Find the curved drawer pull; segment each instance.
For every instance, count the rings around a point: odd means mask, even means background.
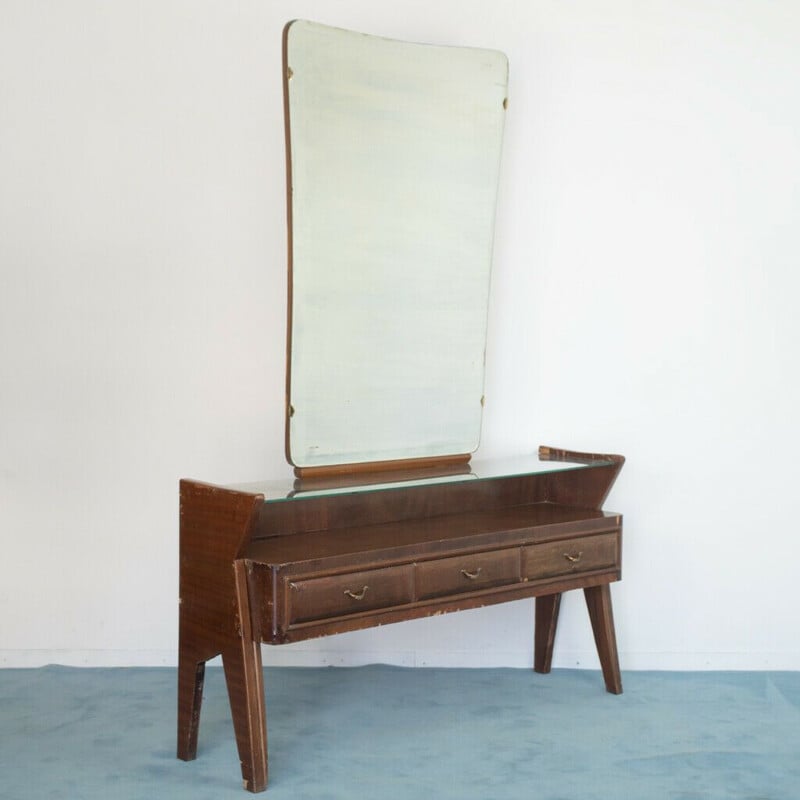
[[[465,569],[461,569],[461,574],[465,577],[471,580],[475,579],[480,575],[482,568],[478,567],[473,573]]]
[[[368,585],[364,585],[360,592],[356,593],[348,589],[344,589],[344,594],[354,600],[360,601],[360,600],[364,599],[366,593],[368,589]]]
[[[580,550],[577,554],[573,555],[566,553],[563,554],[565,558],[570,562],[574,564],[578,563],[581,559],[583,552]]]

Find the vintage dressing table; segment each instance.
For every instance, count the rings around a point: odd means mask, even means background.
[[[607,691],[622,692],[609,586],[621,576],[621,516],[600,509],[625,459],[542,447],[536,456],[470,463],[468,454],[477,448],[483,404],[483,364],[494,214],[507,86],[506,57],[494,51],[407,44],[296,21],[284,31],[284,80],[287,126],[290,289],[287,384],[287,457],[295,472],[289,480],[224,487],[184,479],[180,485],[180,576],[178,716],[178,758],[191,761],[196,755],[205,662],[222,655],[245,788],[255,793],[267,787],[267,746],[261,644],[279,644],[525,598],[535,598],[534,670],[550,671],[561,593],[583,589]]]

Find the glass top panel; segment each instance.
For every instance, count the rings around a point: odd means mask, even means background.
[[[335,476],[323,478],[296,478],[292,475],[281,479],[234,484],[226,487],[235,490],[264,495],[266,502],[278,502],[320,496],[361,492],[383,491],[418,486],[496,479],[506,477],[572,470],[614,463],[603,459],[584,463],[540,459],[536,454],[494,459],[479,459],[453,467],[446,467],[441,469],[415,470]]]

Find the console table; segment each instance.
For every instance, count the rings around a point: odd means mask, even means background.
[[[621,577],[621,516],[600,509],[624,461],[621,456],[580,453],[543,447],[536,458],[397,474],[300,480],[291,483],[220,487],[189,480],[180,483],[180,576],[178,722],[178,758],[195,759],[205,663],[221,653],[245,788],[257,793],[267,785],[267,745],[261,643],[278,644],[535,596],[534,670],[545,673],[550,671],[561,593],[576,588],[584,592],[607,691],[622,692],[609,585]]]

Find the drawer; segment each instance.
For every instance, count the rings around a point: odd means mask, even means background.
[[[423,562],[416,564],[416,581],[417,595],[419,599],[469,592],[489,587],[518,582],[520,578],[520,550],[516,547],[506,549]]]
[[[522,568],[524,578],[533,580],[613,567],[618,563],[618,533],[611,533],[593,536],[576,538],[523,547],[523,563]]]
[[[312,620],[355,614],[363,611],[408,603],[412,601],[413,565],[402,566],[308,579],[287,580],[288,624]]]

